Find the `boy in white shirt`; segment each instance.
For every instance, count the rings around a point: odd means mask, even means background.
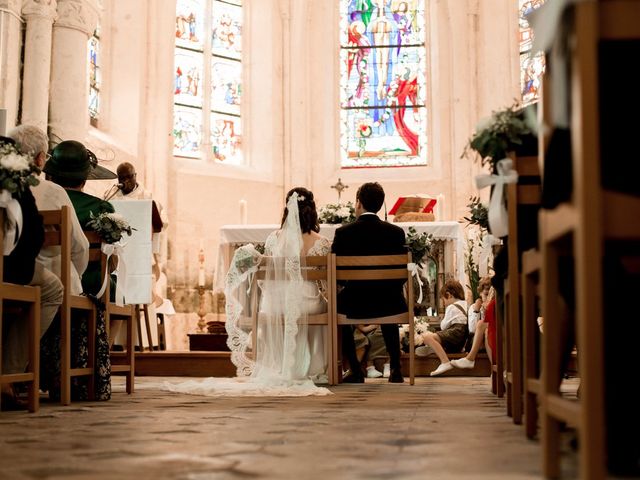
[[[440,323],[441,330],[437,332],[425,332],[420,335],[426,347],[416,348],[416,354],[420,356],[427,356],[432,352],[437,355],[442,363],[429,375],[436,376],[453,369],[446,352],[461,352],[468,336],[467,303],[464,299],[465,295],[462,285],[458,281],[450,280],[445,283],[440,292],[443,297],[443,301],[446,308],[444,317]]]

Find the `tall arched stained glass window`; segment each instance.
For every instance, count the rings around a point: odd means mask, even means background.
[[[89,70],[89,89],[88,106],[90,121],[93,126],[97,126],[100,110],[100,92],[101,80],[100,57],[100,30],[98,26],[88,42]]]
[[[174,74],[174,155],[182,157],[201,158],[232,164],[242,164],[241,138],[242,129],[240,112],[242,87],[242,7],[241,0],[177,0]]]
[[[528,22],[526,17],[529,13],[543,5],[546,0],[518,0],[519,6],[519,25],[520,35],[519,39],[520,57],[520,72],[522,104],[525,106],[537,102],[539,95],[539,89],[541,80],[545,67],[545,62],[544,53],[540,52],[533,54],[531,50],[533,42],[533,31]]]
[[[425,0],[340,0],[340,40],[341,164],[342,168],[355,167],[388,167],[426,165],[426,126],[427,122],[426,89]]]

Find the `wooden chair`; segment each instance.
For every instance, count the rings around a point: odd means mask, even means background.
[[[532,439],[536,436],[538,416],[538,396],[540,392],[540,354],[537,340],[538,334],[537,316],[539,312],[536,301],[539,297],[539,281],[541,261],[541,256],[538,250],[533,249],[524,252],[522,256],[522,315],[523,374],[525,433],[527,437]]]
[[[407,281],[407,312],[392,316],[363,319],[350,319],[343,315],[337,314],[337,284],[331,289],[333,309],[336,309],[334,315],[335,319],[332,344],[333,358],[331,365],[334,379],[341,380],[340,364],[338,354],[341,350],[339,339],[339,327],[343,325],[376,324],[409,324],[409,356],[410,384],[414,386],[415,378],[415,353],[414,334],[415,330],[413,309],[414,303],[413,283],[411,273],[407,267],[411,260],[411,253],[406,254],[371,256],[335,256],[335,272],[333,277],[335,282],[349,280],[366,281],[403,279]]]
[[[506,337],[506,375],[507,409],[508,413],[516,424],[522,423],[523,403],[523,373],[521,311],[521,287],[520,283],[521,269],[521,251],[519,233],[520,224],[523,220],[518,218],[518,208],[524,206],[531,206],[536,207],[540,205],[540,175],[537,156],[513,156],[514,167],[518,172],[519,178],[517,184],[508,184],[507,189],[507,195],[509,234],[507,238],[508,246],[508,276],[505,288],[505,320],[504,324]]]
[[[0,254],[0,384],[11,384],[21,382],[28,382],[28,410],[36,413],[39,409],[40,328],[40,287],[33,287],[13,284],[4,282],[3,277],[4,257]],[[29,340],[29,359],[28,368],[25,373],[9,374],[2,374],[2,331],[4,316],[3,308],[5,300],[18,302],[28,306]],[[4,234],[5,210],[0,207],[0,247],[4,246]]]
[[[148,344],[148,350],[153,352],[156,348],[154,347],[149,313],[148,304],[136,304],[134,308],[135,312],[137,332],[137,342],[140,353],[145,350],[143,343],[143,338],[142,323],[144,318],[146,333]]]
[[[61,251],[61,266],[60,279],[64,287],[62,304],[59,310],[60,314],[61,338],[60,346],[61,352],[61,374],[60,387],[61,403],[68,406],[71,402],[71,378],[85,376],[89,377],[88,389],[89,399],[93,399],[95,394],[95,365],[96,325],[97,315],[95,306],[88,297],[71,294],[71,227],[70,218],[71,212],[68,206],[63,206],[60,210],[40,211],[45,229],[45,238],[43,247],[59,246]],[[87,367],[77,368],[71,368],[71,323],[76,315],[72,312],[84,312],[79,315],[88,319],[88,358]]]
[[[136,318],[133,305],[118,306],[115,302],[110,302],[110,281],[107,281],[107,287],[101,299],[105,306],[105,321],[109,334],[112,320],[120,320],[126,322],[126,345],[124,353],[120,352],[111,352],[112,367],[112,373],[123,373],[126,377],[126,392],[131,395],[134,391],[135,370],[134,339],[134,325]],[[101,263],[101,278],[103,278],[107,272],[111,273],[111,265],[107,265],[107,257],[102,253],[101,248],[102,241],[98,234],[94,231],[89,231],[85,230],[84,232],[88,239],[90,244],[90,262],[100,259]],[[109,338],[110,346],[113,340],[110,334]]]
[[[333,280],[334,268],[333,264],[335,257],[332,253],[325,256],[309,256],[301,259],[302,264],[306,267],[303,271],[304,280],[325,282],[327,289],[327,311],[319,314],[311,314],[307,316],[307,326],[326,326],[325,354],[328,364],[333,357],[332,340],[333,333],[332,328],[333,323],[332,316],[335,310],[333,306],[334,297],[331,293],[335,283]],[[245,317],[244,324],[248,319],[251,323],[252,333],[252,354],[256,359],[258,342],[257,333],[260,322],[266,321],[266,315],[259,312],[259,289],[257,285],[257,280],[264,280],[270,257],[264,256],[258,268],[258,271],[254,274],[251,289],[251,296],[250,317]],[[333,370],[330,365],[327,372],[329,385],[334,385],[336,381]]]

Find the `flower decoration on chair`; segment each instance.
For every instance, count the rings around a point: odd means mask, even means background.
[[[479,197],[470,196],[470,203],[466,205],[469,209],[469,217],[463,217],[469,225],[476,225],[486,232],[489,228],[488,219],[488,208],[481,202]]]
[[[329,224],[343,224],[355,221],[355,208],[352,202],[348,202],[345,204],[340,203],[334,204],[327,204],[319,209],[318,215],[320,223]]]
[[[415,317],[414,323],[415,339],[415,347],[425,345],[421,334],[425,333],[429,331],[434,331],[434,328],[430,326],[428,317]],[[409,324],[404,324],[399,326],[399,333],[401,345],[401,349],[407,354],[409,351]]]
[[[492,113],[491,117],[483,119],[477,124],[476,129],[465,148],[461,157],[469,157],[471,150],[479,155],[482,167],[489,164],[493,173],[495,171],[496,163],[507,156],[507,152],[512,151],[517,146],[523,144],[523,136],[533,133],[519,105],[516,103],[510,107]]]
[[[87,224],[87,226],[93,229],[101,238],[104,243],[111,244],[119,242],[122,238],[124,234],[131,235],[134,228],[132,228],[126,219],[117,213],[102,213],[98,215],[94,215],[93,212],[90,212],[90,220]]]
[[[425,232],[418,234],[414,227],[409,227],[406,237],[406,245],[412,255],[412,261],[420,267],[423,267],[422,260],[430,253],[433,241],[433,235]]]
[[[36,175],[41,171],[30,161],[29,157],[20,153],[14,145],[6,143],[0,144],[0,190],[8,191],[11,194],[19,197],[26,189],[39,184],[39,181]]]

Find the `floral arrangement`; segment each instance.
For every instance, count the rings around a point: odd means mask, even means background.
[[[39,184],[39,179],[35,176],[41,172],[30,160],[28,156],[21,154],[14,145],[7,143],[2,143],[0,146],[0,190],[5,190],[18,196],[23,193],[26,189]]]
[[[93,229],[102,239],[104,243],[112,244],[120,241],[124,234],[131,235],[134,228],[132,228],[126,219],[122,216],[116,213],[109,213],[105,212],[98,215],[97,216],[90,212],[90,219],[87,223],[87,226]]]
[[[421,335],[422,334],[432,330],[427,317],[415,317],[414,321],[415,347],[425,345]],[[399,326],[399,331],[401,347],[404,352],[409,352],[409,324],[404,324]]]
[[[412,255],[412,261],[419,266],[423,266],[422,263],[423,258],[430,253],[431,248],[433,241],[433,235],[425,232],[418,234],[414,227],[409,227],[406,239],[407,243],[406,244]]]
[[[335,204],[327,204],[319,209],[318,215],[320,223],[331,224],[337,224],[350,223],[355,221],[355,208],[352,202],[348,202],[344,204],[339,203]]]
[[[475,261],[474,256],[474,249],[476,245],[475,241],[470,237],[467,241],[467,251],[465,254],[465,269],[469,282],[467,288],[471,291],[473,300],[474,302],[479,298],[478,287],[480,279],[479,266]]]
[[[491,117],[483,119],[476,125],[476,133],[472,136],[464,150],[462,157],[468,157],[471,150],[477,153],[480,157],[481,166],[488,164],[494,169],[496,163],[507,156],[508,151],[513,150],[515,146],[523,143],[522,136],[532,133],[519,105],[515,104],[501,111],[493,112]]]
[[[487,230],[489,229],[488,220],[488,208],[481,202],[479,197],[474,197],[470,197],[470,203],[466,205],[469,209],[470,215],[464,218],[469,225],[478,225],[482,229]]]
[[[262,247],[262,253],[252,244],[250,243],[237,248],[234,254],[233,261],[235,266],[240,273],[244,273],[259,264],[261,256],[264,251],[264,247]]]

